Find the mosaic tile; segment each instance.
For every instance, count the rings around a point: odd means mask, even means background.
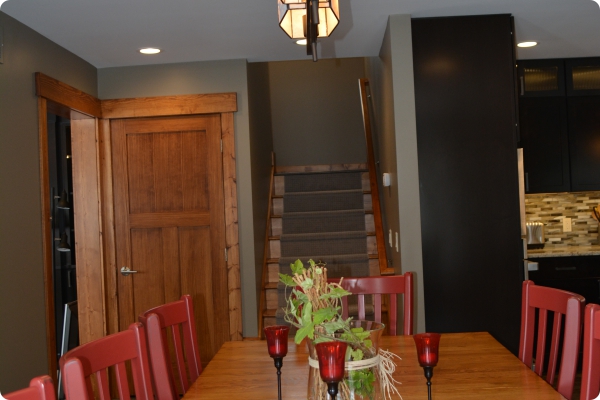
[[[543,251],[552,251],[552,249],[564,249],[570,246],[586,246],[599,245],[598,224],[592,217],[592,207],[600,204],[600,192],[581,192],[577,193],[526,194],[525,199],[526,217],[527,221],[544,222],[545,228],[546,244]],[[563,232],[563,221],[565,217],[573,219],[571,232]]]

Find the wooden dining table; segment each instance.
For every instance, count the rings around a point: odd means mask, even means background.
[[[466,399],[525,400],[565,399],[559,393],[486,332],[441,334],[438,365],[434,369],[432,381],[432,400],[462,400]],[[277,376],[273,361],[268,355],[266,341],[227,341],[185,395],[183,400],[208,399],[232,400],[243,399],[277,399]],[[397,366],[393,377],[401,383],[397,387],[404,400],[427,400],[427,388],[423,370],[418,363],[415,344],[412,336],[383,336],[379,347],[399,355],[402,360],[396,360]],[[306,344],[295,345],[291,340],[287,356],[283,359],[282,376],[282,400],[306,399],[309,367]]]

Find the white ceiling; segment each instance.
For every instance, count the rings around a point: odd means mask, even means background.
[[[1,5],[1,10],[99,68],[134,65],[233,59],[246,59],[250,62],[308,59],[305,48],[297,45],[278,27],[276,0],[8,0]],[[600,56],[600,7],[592,0],[340,0],[341,22],[330,38],[320,40],[319,58],[375,56],[379,52],[388,16],[394,14],[411,14],[413,18],[424,17],[508,13],[515,17],[517,41],[534,40],[540,43],[536,48],[518,50],[518,58],[554,58]],[[136,50],[146,46],[159,47],[164,51],[156,56],[141,56]]]

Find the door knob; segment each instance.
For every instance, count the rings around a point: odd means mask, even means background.
[[[128,275],[137,273],[137,271],[132,270],[128,267],[127,266],[123,266],[120,270],[120,271],[123,276],[128,276]]]

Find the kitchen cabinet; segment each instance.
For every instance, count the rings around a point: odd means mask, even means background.
[[[587,303],[600,303],[600,256],[576,256],[572,257],[546,257],[534,259],[538,262],[538,271],[529,271],[529,279],[533,281],[538,285],[546,286],[565,290],[579,294],[583,296]]]
[[[524,153],[526,193],[537,193],[600,190],[600,95],[600,58],[582,58],[578,59],[524,60],[518,61],[519,89],[519,114],[520,144]]]
[[[576,96],[600,95],[600,57],[589,57],[585,58],[555,59],[517,60],[517,68],[520,97]]]
[[[570,192],[569,139],[567,133],[568,124],[567,115],[567,107],[563,97],[524,97],[519,99],[520,145],[523,149],[524,158],[525,186],[526,193]]]
[[[600,190],[600,96],[575,96],[567,98],[569,126],[569,145],[571,176],[571,191],[577,191]]]
[[[589,58],[581,58],[565,59],[566,94],[569,96],[581,96],[600,95],[600,57],[593,57]]]
[[[517,69],[519,81],[519,95],[522,97],[534,97],[565,96],[565,86],[564,61],[561,59],[544,59],[542,60],[521,60],[517,61]]]

